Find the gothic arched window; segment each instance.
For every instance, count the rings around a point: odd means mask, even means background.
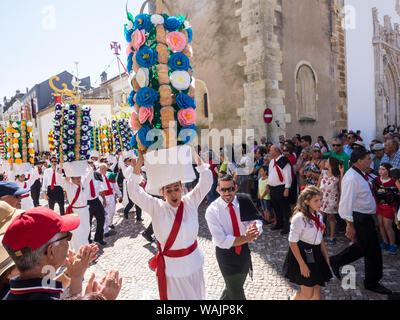
[[[306,64],[302,64],[297,70],[296,75],[296,104],[297,116],[298,120],[303,121],[313,121],[317,120],[317,81],[315,73],[311,66]]]

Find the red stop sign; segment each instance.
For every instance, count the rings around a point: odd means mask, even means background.
[[[270,124],[272,122],[273,118],[273,114],[271,109],[267,108],[264,112],[263,116],[265,123]]]

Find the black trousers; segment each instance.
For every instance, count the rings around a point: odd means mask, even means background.
[[[141,219],[142,215],[142,211],[140,207],[132,202],[128,195],[129,202],[126,207],[125,206],[124,213],[125,217],[127,217],[131,209],[135,206],[136,212],[136,219]]]
[[[152,223],[150,223],[148,227],[147,227],[143,233],[147,235],[152,236],[154,232],[153,229]]]
[[[41,187],[41,182],[38,180],[37,179],[31,187],[31,196],[33,201],[34,207],[38,207],[40,205],[39,202]]]
[[[365,277],[364,284],[365,288],[373,289],[377,286],[382,277],[382,271],[383,267],[382,256],[377,231],[375,227],[375,223],[372,215],[353,212],[354,227],[356,234],[356,242],[352,245],[340,253],[330,258],[332,264],[339,267],[350,264],[364,256],[365,272]]]
[[[103,206],[99,198],[96,198],[96,199],[88,201],[90,217],[90,226],[92,226],[92,221],[93,217],[95,217],[97,222],[96,230],[95,234],[94,241],[103,241],[104,232],[105,216],[105,211]],[[89,233],[89,240],[91,239],[91,235]]]
[[[237,274],[228,276],[224,276],[225,286],[225,288],[220,298],[220,300],[246,300],[246,299],[243,287],[247,276],[247,273],[243,274]]]
[[[289,224],[290,210],[291,212],[289,197],[285,198],[283,195],[285,190],[285,185],[281,185],[274,187],[270,186],[271,205],[275,212],[276,216],[277,223],[277,227],[285,230],[289,230]]]
[[[54,188],[52,191],[50,186],[48,186],[47,194],[49,207],[53,211],[56,203],[57,203],[59,207],[60,215],[64,215],[65,211],[64,206],[64,192],[61,186],[54,186]]]

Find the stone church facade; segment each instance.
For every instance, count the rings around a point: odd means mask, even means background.
[[[375,81],[376,129],[377,136],[382,138],[382,133],[385,127],[391,125],[400,126],[400,28],[398,23],[392,24],[391,19],[389,15],[385,15],[383,24],[381,24],[378,18],[378,10],[374,7],[372,11],[373,16],[374,32],[373,41],[375,65]]]
[[[323,135],[329,140],[347,126],[346,66],[345,45],[345,33],[342,27],[343,0],[198,0],[194,1],[180,0],[164,0],[167,7],[172,8],[170,14],[185,13],[194,30],[193,45],[194,55],[193,64],[196,89],[197,110],[204,120],[204,127],[215,128],[221,130],[225,128],[237,129],[254,129],[255,139],[259,141],[261,136],[268,136],[269,140],[277,142],[280,135],[291,137],[297,133],[311,135],[315,142],[317,135]],[[264,124],[263,113],[267,107],[273,111],[274,118],[271,124]]]

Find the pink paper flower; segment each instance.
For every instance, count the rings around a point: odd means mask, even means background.
[[[130,125],[131,127],[134,132],[138,130],[139,128],[138,129],[136,125],[137,121],[136,120],[138,116],[139,115],[134,112],[133,112],[130,118]]]
[[[185,36],[183,33],[175,31],[167,33],[166,42],[169,48],[174,52],[180,52],[184,50],[187,44]]]
[[[196,113],[194,109],[192,108],[188,108],[186,109],[182,109],[177,113],[178,120],[182,127],[185,127],[190,125],[195,124],[196,120]]]
[[[154,111],[153,107],[141,107],[139,110],[139,122],[142,124],[146,122],[148,119],[150,123],[151,123],[154,117]]]
[[[143,29],[141,30],[135,30],[133,37],[133,41],[134,47],[136,50],[139,50],[142,45],[146,42],[145,30]]]

